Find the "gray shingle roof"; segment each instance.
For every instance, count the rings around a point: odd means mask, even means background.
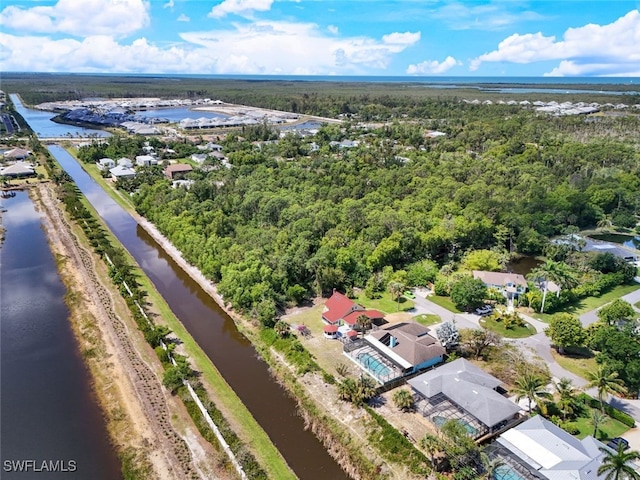
[[[491,427],[503,421],[511,418],[519,412],[520,407],[513,402],[499,394],[493,389],[501,384],[499,380],[464,359],[458,359],[412,379],[407,382],[422,396],[429,398],[441,393],[467,412],[487,426]]]

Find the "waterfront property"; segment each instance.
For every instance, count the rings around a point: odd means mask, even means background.
[[[110,169],[115,167],[116,163],[113,159],[109,158],[102,158],[96,164],[98,169],[102,171],[106,170],[110,170]]]
[[[496,433],[521,420],[520,407],[502,394],[507,392],[501,388],[502,382],[464,359],[459,359],[422,374],[408,381],[414,392],[417,410],[437,426],[442,426],[447,420],[456,420],[464,426],[472,438],[479,440]]]
[[[503,472],[510,472],[512,476],[496,475],[496,479],[512,479],[510,478],[559,480],[570,479],[604,479],[605,475],[598,475],[597,470],[601,466],[604,455],[601,450],[605,445],[590,435],[580,440],[539,415],[501,434],[489,448],[490,457],[499,458],[503,463]]]
[[[27,158],[31,155],[31,152],[25,149],[20,148],[16,147],[3,153],[3,157],[7,160],[23,160]]]
[[[11,177],[15,178],[20,177],[27,177],[36,175],[34,167],[32,164],[25,162],[16,162],[16,163],[0,169],[0,175],[7,177]]]
[[[488,289],[494,289],[498,291],[508,299],[512,300],[525,293],[527,289],[527,282],[523,275],[519,274],[498,272],[482,271],[474,270],[472,272],[474,279],[479,279],[485,284]]]
[[[382,384],[410,375],[442,362],[446,351],[437,339],[429,334],[429,329],[415,322],[401,322],[383,327],[372,332],[361,339],[346,343],[344,347],[344,354],[353,361],[366,373]]]

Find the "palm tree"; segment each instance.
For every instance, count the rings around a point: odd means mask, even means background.
[[[362,337],[364,337],[365,331],[371,328],[372,324],[372,320],[367,315],[363,314],[361,314],[356,318],[356,322],[355,324],[356,328],[360,330],[361,332]]]
[[[593,437],[597,439],[597,435],[598,429],[602,424],[606,422],[609,417],[605,414],[593,408],[590,415],[589,421],[594,428]]]
[[[623,394],[626,390],[623,381],[618,378],[618,372],[610,372],[602,365],[595,371],[587,372],[587,379],[589,382],[585,388],[596,388],[598,393],[598,398],[601,405],[601,410],[604,414],[604,400],[606,395],[616,393]]]
[[[483,475],[481,478],[484,480],[490,480],[495,478],[494,475],[499,467],[504,465],[505,463],[500,457],[496,457],[492,458],[484,452],[480,452],[480,457],[483,468]]]
[[[612,452],[610,448],[600,447],[600,451],[604,454],[601,465],[597,471],[598,475],[605,475],[604,480],[640,480],[640,473],[632,466],[632,462],[640,460],[640,453],[636,451],[625,452],[625,446],[621,443],[617,446],[617,450]]]
[[[392,281],[388,284],[387,288],[391,295],[392,299],[396,300],[398,305],[398,312],[399,308],[400,299],[405,288],[405,286],[400,282]]]
[[[393,401],[397,408],[403,411],[408,411],[412,409],[414,405],[414,401],[413,396],[410,391],[404,389],[400,389],[393,394]]]
[[[576,390],[572,383],[572,380],[562,377],[557,383],[553,383],[559,398],[557,404],[563,415],[563,419],[566,420],[567,414],[572,414],[575,401]]]
[[[531,407],[533,402],[552,397],[546,390],[546,386],[544,378],[537,374],[528,372],[526,372],[518,377],[515,382],[515,387],[513,391],[516,395],[516,400],[519,401],[524,398],[528,398],[528,411],[531,412]]]
[[[548,259],[546,263],[531,271],[529,277],[543,286],[543,296],[540,313],[543,313],[548,289],[548,282],[551,281],[558,285],[557,296],[560,294],[560,288],[570,288],[576,284],[577,280],[574,273],[568,265],[562,262],[555,262]]]
[[[604,214],[599,220],[597,223],[597,227],[607,232],[612,225],[611,216],[610,214]]]

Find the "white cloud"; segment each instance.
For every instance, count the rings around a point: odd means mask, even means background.
[[[390,62],[392,54],[402,51],[419,39],[419,34],[391,34],[389,38],[397,39],[395,44],[366,37],[334,38],[324,36],[316,24],[308,23],[272,22],[261,21],[248,25],[234,24],[235,29],[209,32],[194,32],[180,34],[184,40],[221,53],[218,73],[256,73],[325,74],[338,68],[348,72],[357,72],[360,67],[385,68]]]
[[[528,10],[515,12],[506,10],[519,7],[519,2],[508,2],[483,4],[471,2],[464,3],[453,1],[430,13],[430,17],[443,20],[449,27],[455,30],[465,30],[469,29],[482,30],[502,30],[517,23],[527,21],[540,21],[543,17],[536,13]]]
[[[190,17],[189,17],[183,13],[177,18],[177,21],[184,22],[188,22],[190,21]]]
[[[174,0],[169,0],[168,2],[163,5],[163,9],[166,8],[173,9],[174,5]]]
[[[235,14],[240,16],[249,17],[253,14],[254,11],[269,11],[274,0],[223,0],[221,3],[213,7],[208,16],[214,18],[220,18],[230,14]]]
[[[407,67],[406,73],[410,75],[440,74],[446,72],[455,66],[461,66],[463,63],[450,56],[448,56],[443,62],[439,62],[435,60],[431,61],[426,61],[416,64],[412,64]]]
[[[391,34],[384,35],[382,38],[383,42],[388,45],[412,45],[416,43],[420,40],[421,34],[420,32],[408,32],[400,33],[396,32]]]
[[[588,24],[582,27],[567,29],[562,40],[558,41],[554,36],[545,36],[540,32],[533,34],[514,34],[499,43],[498,49],[475,58],[470,65],[471,70],[477,70],[483,62],[504,62],[524,64],[543,61],[560,60],[560,64],[549,74],[558,75],[632,75],[640,69],[640,11],[634,10],[607,25]]]
[[[145,0],[83,0],[80,8],[77,0],[59,0],[54,6],[37,6],[25,9],[17,6],[8,6],[0,12],[0,23],[5,31],[12,30],[20,32],[53,34],[62,33],[78,36],[99,35],[105,34],[114,35],[125,35],[136,31],[149,24],[149,2]]]
[[[328,31],[333,34],[336,35],[340,32],[339,31],[338,27],[333,25],[329,25],[327,28]]]
[[[336,38],[312,23],[270,22],[263,21],[250,24],[236,24],[225,30],[180,33],[183,43],[159,47],[142,38],[129,43],[118,42],[111,36],[92,35],[82,40],[69,39],[59,40],[48,37],[18,36],[0,33],[0,60],[5,71],[41,71],[175,73],[233,73],[256,74],[362,74],[374,69],[384,69],[390,64],[392,57],[419,40],[419,33],[392,33],[380,39],[365,37]]]

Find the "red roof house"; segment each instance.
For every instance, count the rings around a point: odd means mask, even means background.
[[[373,321],[384,318],[384,314],[376,310],[366,309],[339,292],[334,291],[333,295],[326,301],[322,317],[325,322],[331,325],[347,324],[353,327],[356,323],[358,316],[365,315]]]

